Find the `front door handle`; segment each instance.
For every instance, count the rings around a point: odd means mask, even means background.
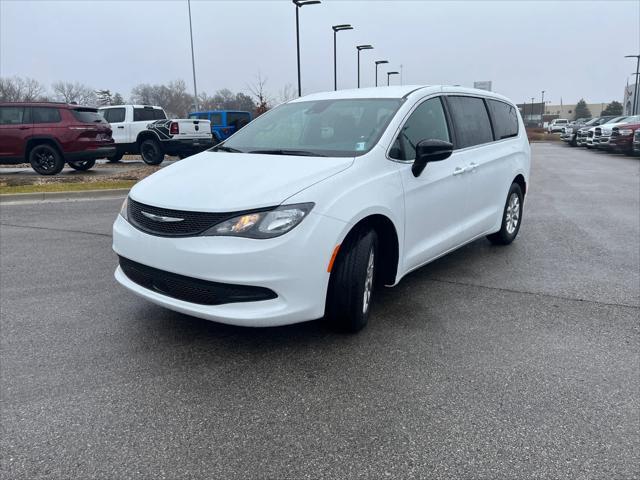
[[[22,126],[18,128],[20,129],[18,130],[26,130],[32,127],[26,126]]]
[[[124,126],[117,126],[118,129],[124,129]]]
[[[453,175],[460,175],[464,173],[465,173],[466,169],[465,168],[457,167],[454,170]]]
[[[478,166],[478,164],[473,162],[469,164],[470,165],[466,168],[466,172],[467,171],[473,172]]]

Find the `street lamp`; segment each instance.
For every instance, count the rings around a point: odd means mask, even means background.
[[[397,71],[390,71],[392,72],[387,72],[387,86],[391,85],[390,84],[390,76],[392,75],[396,75],[400,73]]]
[[[373,49],[375,48],[371,45],[358,45],[357,47],[356,45],[357,51],[357,87],[360,88],[360,51],[363,50],[368,50]]]
[[[300,50],[299,27],[299,9],[306,5],[320,4],[322,2],[319,0],[292,0],[296,7],[296,32],[297,54],[297,68],[298,90],[298,96],[301,97],[301,82],[300,59]]]
[[[543,120],[545,108],[544,100],[544,96],[545,90],[543,90],[542,89],[541,94],[542,113],[541,116],[540,127],[544,127],[544,118]]]
[[[531,120],[533,123],[534,119],[534,103],[535,97],[531,97]]]
[[[624,58],[637,58],[637,65],[635,74],[636,78],[634,90],[634,97],[633,101],[632,114],[636,115],[639,112],[637,111],[638,103],[639,84],[640,76],[640,55],[628,55]]]
[[[337,90],[337,41],[336,39],[338,31],[347,30],[351,30],[354,28],[349,24],[341,24],[332,26],[333,31],[334,35],[334,90]]]
[[[388,60],[377,60],[379,61],[375,61],[375,85],[377,88],[378,84],[378,66],[381,64],[387,64],[389,63]]]
[[[191,52],[192,60],[193,84],[194,82],[194,101],[195,111],[199,110],[198,109],[198,99],[196,81],[195,65],[194,54],[193,43],[192,26],[191,15],[190,0],[187,0],[188,4],[189,25],[190,33]]]

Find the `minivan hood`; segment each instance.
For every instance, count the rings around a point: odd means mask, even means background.
[[[135,185],[130,192],[131,198],[142,203],[170,209],[217,212],[237,211],[278,205],[294,194],[308,187],[348,168],[353,164],[354,158],[292,156],[242,153],[211,152],[206,151],[162,169]]]

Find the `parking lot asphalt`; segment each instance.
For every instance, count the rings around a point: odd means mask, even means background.
[[[117,259],[111,250],[110,229],[121,200],[100,200],[0,206],[1,474],[6,479],[71,478],[279,478],[474,478],[637,479],[640,466],[640,160],[551,144],[534,144],[530,188],[519,238],[510,247],[496,247],[481,239],[415,272],[379,296],[367,329],[356,335],[337,335],[320,320],[282,328],[250,329],[220,325],[164,310],[123,291],[112,278]]]

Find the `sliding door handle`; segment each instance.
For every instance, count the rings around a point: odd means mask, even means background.
[[[465,168],[457,167],[454,170],[453,175],[460,175],[464,173],[465,173],[466,169]]]

